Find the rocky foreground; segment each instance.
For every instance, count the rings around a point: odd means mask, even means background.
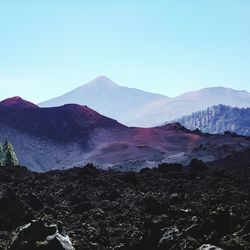
[[[90,165],[84,168],[75,168],[63,171],[53,171],[45,173],[38,173],[32,172],[23,167],[15,167],[1,166],[0,171],[0,249],[33,249],[71,249],[102,250],[111,249],[118,250],[197,249],[209,249],[248,250],[250,245],[250,180],[250,150],[222,161],[211,163],[208,169],[202,162],[195,161],[188,167],[183,170],[180,165],[163,165],[154,169],[144,169],[139,173],[127,173],[98,170]],[[60,241],[66,243],[60,245]]]

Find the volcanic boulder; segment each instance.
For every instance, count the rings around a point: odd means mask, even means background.
[[[62,227],[61,223],[49,225],[44,221],[40,220],[34,220],[30,223],[25,225],[18,228],[12,240],[10,246],[6,249],[11,250],[31,250],[29,249],[36,250],[36,249],[43,250],[75,250],[69,238]]]

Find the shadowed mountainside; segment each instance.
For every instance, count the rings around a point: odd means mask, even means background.
[[[122,128],[126,127],[113,120],[99,114],[86,106],[83,106],[75,104],[68,104],[60,107],[48,108],[40,108],[33,104],[18,97],[14,97],[0,102],[0,107],[1,123],[9,124],[11,127],[33,135],[39,137],[43,137],[55,140],[61,142],[81,141],[83,144],[87,142],[90,131],[99,127],[104,128]]]

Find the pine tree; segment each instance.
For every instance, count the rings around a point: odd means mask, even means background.
[[[18,160],[16,156],[16,154],[14,150],[13,145],[9,142],[8,142],[6,151],[4,152],[5,154],[4,162],[6,165],[10,165],[13,166],[18,165]],[[5,151],[5,146],[4,149]]]
[[[4,159],[5,157],[2,144],[0,142],[0,164],[4,162]]]
[[[11,142],[10,143],[7,137],[2,145],[1,143],[0,152],[0,162],[5,164],[6,165],[12,165],[10,166],[18,165],[18,160],[13,146]]]

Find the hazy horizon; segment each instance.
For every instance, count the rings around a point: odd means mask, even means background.
[[[121,3],[112,0],[100,1],[59,1],[1,0],[0,5],[0,26],[1,30],[0,51],[0,100],[13,96],[20,96],[33,102],[38,103],[63,94],[88,82],[100,75],[104,75],[120,85],[139,89],[172,97],[177,96],[183,93],[207,87],[221,86],[234,89],[250,91],[250,74],[249,69],[250,63],[250,51],[249,47],[250,39],[249,27],[250,21],[250,2],[245,0],[235,1],[183,1],[128,1]]]
[[[148,92],[149,93],[155,94],[159,94],[167,97],[174,98],[180,96],[180,95],[190,93],[188,92],[198,91],[202,89],[211,88],[225,88],[232,89],[238,91],[246,91],[249,93],[250,93],[248,90],[242,89],[233,88],[229,87],[221,86],[215,86],[205,87],[200,89],[196,89],[190,90],[186,92],[181,93],[175,96],[168,96],[159,92],[147,91],[149,90],[141,89],[136,87],[123,85],[123,84],[115,82],[115,84],[119,85],[120,87],[124,87],[136,89]],[[83,84],[75,87],[67,91],[52,97],[52,99],[58,97],[63,96],[63,95],[68,93],[91,82],[97,78],[102,77],[104,76],[113,81],[112,79],[107,76],[101,75],[102,76],[98,76]],[[0,101],[11,98],[18,97],[22,98],[23,99],[34,103],[35,104],[44,103],[42,102],[50,100],[47,98],[38,102],[28,99],[21,95],[9,95],[11,96],[7,96],[1,99],[0,100]],[[0,95],[1,97],[1,93]]]

